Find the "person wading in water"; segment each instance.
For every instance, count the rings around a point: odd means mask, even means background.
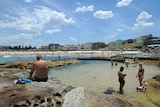
[[[144,77],[144,67],[143,69],[142,64],[139,64],[139,69],[136,77],[138,77],[139,83],[141,87],[143,84],[142,82]]]
[[[119,76],[118,80],[120,84],[119,89],[120,94],[123,94],[123,88],[125,84],[125,82],[124,78],[126,75],[127,74],[123,74],[124,67],[121,66],[119,71],[118,72],[118,78]]]

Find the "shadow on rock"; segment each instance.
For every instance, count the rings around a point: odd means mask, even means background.
[[[112,94],[116,92],[113,88],[109,87],[111,88],[107,88],[107,89],[105,92],[104,90],[104,94]]]

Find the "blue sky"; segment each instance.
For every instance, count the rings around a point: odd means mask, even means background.
[[[159,8],[160,0],[0,0],[0,45],[6,46],[21,45],[30,45],[38,47],[52,43],[58,43],[63,45],[74,44],[82,44],[88,42],[103,42],[108,43],[119,39],[124,40],[131,38],[136,38],[140,36],[150,34],[160,37],[160,19]]]

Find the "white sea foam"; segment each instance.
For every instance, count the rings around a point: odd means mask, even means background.
[[[5,58],[10,57],[12,56],[8,55],[4,55],[3,57]]]

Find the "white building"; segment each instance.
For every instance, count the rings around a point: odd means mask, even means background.
[[[91,42],[87,42],[87,43],[82,44],[82,48],[87,50],[91,50],[92,48],[92,43]]]

